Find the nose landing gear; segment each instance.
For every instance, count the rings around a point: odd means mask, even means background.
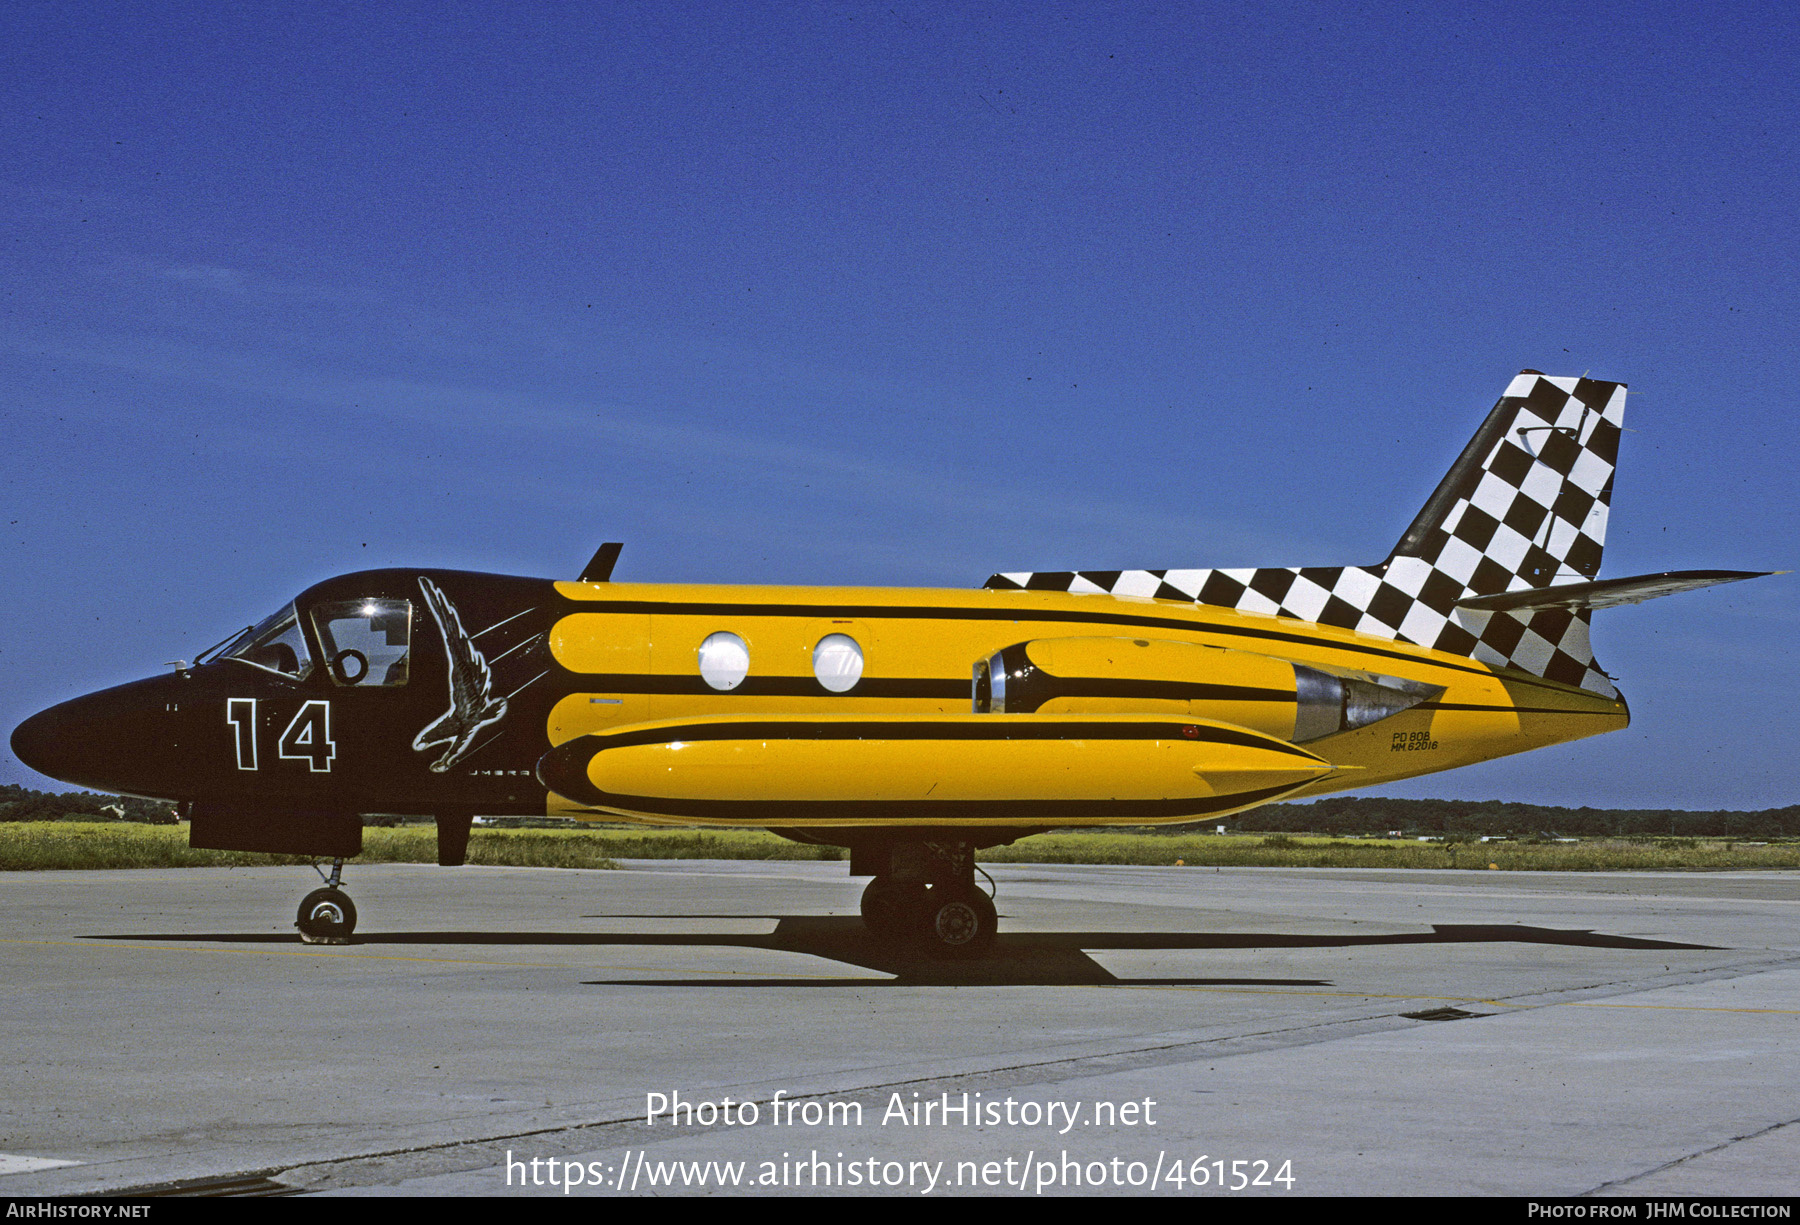
[[[344,860],[334,859],[331,874],[327,877],[320,871],[325,886],[307,894],[300,903],[295,922],[304,943],[346,945],[355,928],[357,917],[356,909],[351,899],[340,887]]]

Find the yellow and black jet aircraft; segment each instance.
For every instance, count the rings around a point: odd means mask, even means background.
[[[11,737],[17,758],[41,772],[82,786],[180,802],[196,847],[308,854],[337,861],[325,886],[304,899],[296,922],[305,938],[343,940],[355,927],[355,908],[341,887],[342,860],[360,853],[363,814],[434,815],[442,864],[462,863],[475,814],[768,828],[797,840],[849,847],[851,874],[870,876],[862,912],[874,932],[948,955],[980,953],[995,935],[995,907],[974,882],[973,851],[1057,827],[1180,823],[1456,767],[1627,726],[1628,708],[1588,645],[1591,610],[1751,576],[1750,572],[1698,571],[1598,580],[1626,390],[1618,383],[1524,372],[1515,379],[1385,561],[1366,567],[1002,573],[973,590],[642,585],[610,581],[619,545],[604,545],[577,582],[403,568],[333,577],[176,672],[68,701],[26,720]]]

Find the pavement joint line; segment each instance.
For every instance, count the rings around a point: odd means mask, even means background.
[[[1597,996],[1642,994],[1671,987],[1724,981],[1787,968],[1800,968],[1800,959],[1791,951],[1783,950],[1772,955],[1754,957],[1695,970],[1657,976],[1645,981],[1613,980],[1592,983],[1584,987],[1547,989],[1523,992],[1513,998],[1518,1002],[1504,1003],[1499,1006],[1514,1008],[1544,1007],[1560,1004],[1600,1005],[1589,1000]],[[1707,1006],[1661,1005],[1621,1005],[1616,1007],[1665,1007],[1704,1010]],[[1583,998],[1556,998],[1578,996]]]
[[[1631,1004],[1576,1001],[1554,1001],[1542,1004],[1518,1003],[1482,998],[1416,994],[1391,994],[1364,992],[1291,991],[1268,988],[1240,988],[1197,985],[1191,986],[1160,984],[1137,986],[1128,982],[1090,984],[1099,988],[1146,990],[1358,999],[1428,1000],[1459,1003],[1470,1003],[1515,1010],[1528,1010],[1546,1007],[1582,1007],[1740,1013],[1764,1013],[1800,1016],[1800,1009],[1744,1008],[1685,1005]]]
[[[824,1097],[870,1094],[899,1089],[916,1084],[952,1084],[1020,1073],[1039,1073],[1054,1081],[1080,1078],[1086,1074],[1079,1065],[1126,1060],[1196,1047],[1235,1043],[1250,1039],[1268,1040],[1290,1033],[1360,1027],[1391,1022],[1397,1018],[1382,1015],[1373,1017],[1353,1017],[1282,1027],[1226,1037],[1154,1042],[1111,1050],[1071,1054],[1060,1054],[962,1071],[938,1071],[891,1080],[881,1078],[879,1069],[871,1069],[876,1078],[864,1084],[823,1087],[792,1094],[785,1100],[798,1101]],[[599,1119],[566,1126],[541,1129],[515,1136],[474,1137],[422,1144],[405,1149],[342,1159],[294,1165],[282,1172],[293,1174],[306,1170],[395,1156],[491,1145],[514,1139],[578,1131],[597,1131],[639,1122],[636,1112],[621,1119]],[[694,1129],[683,1136],[722,1131],[724,1124]],[[753,1092],[761,1082],[740,1083],[723,1087]],[[1060,1078],[1052,1070],[1060,1067],[1072,1070]]]
[[[1333,1030],[1391,1021],[1394,1017],[1349,1017],[1280,1027],[1229,1037],[1157,1041],[1094,1052],[1026,1057],[1015,1062],[958,1071],[943,1069],[888,1080],[885,1068],[865,1070],[873,1076],[867,1083],[826,1086],[792,1094],[786,1100],[797,1101],[820,1097],[875,1093],[915,1085],[1035,1072],[1055,1077],[1050,1070],[1097,1062],[1125,1060],[1201,1046],[1272,1038],[1296,1032]],[[595,1131],[636,1123],[641,1116],[635,1108],[620,1117],[593,1117],[490,1134],[431,1140],[359,1153],[351,1152],[236,1173],[242,1177],[259,1176],[274,1179],[302,1171],[419,1154],[438,1153],[572,1132]],[[569,1111],[620,1109],[601,1103],[572,1103],[562,1108]],[[719,1088],[755,1089],[766,1082],[739,1082]],[[114,1194],[116,1190],[77,1192],[81,1194]],[[720,1130],[713,1127],[696,1129],[692,1134]]]
[[[818,1098],[879,1093],[916,1084],[949,1083],[1104,1060],[1114,1060],[1230,1039],[1203,1039],[1128,1048],[1110,1052],[1060,1056],[957,1073],[914,1076],[896,1080],[875,1080],[869,1084],[824,1088],[791,1094],[785,1100],[795,1102]],[[483,1137],[469,1137],[286,1166],[270,1173],[295,1175],[309,1170],[393,1157],[473,1148],[533,1137],[580,1131],[595,1131],[636,1124],[640,1117],[637,1113],[615,1119],[603,1118],[511,1134]],[[1345,1024],[1366,1023],[1367,1018],[1352,1019],[1295,1027],[1301,1029],[1332,1028]],[[695,1128],[674,1139],[720,1131],[723,1125]],[[1291,1031],[1279,1029],[1244,1036],[1265,1037]]]
[[[1720,1143],[1663,1163],[1648,1170],[1604,1183],[1579,1194],[1583,1196],[1592,1196],[1610,1188],[1622,1186],[1654,1175],[1703,1156],[1723,1150],[1733,1145],[1763,1136],[1800,1122],[1800,1119],[1790,1119],[1738,1136],[1733,1137]]]
[[[1742,1007],[1718,1007],[1679,1005],[1633,1004],[1573,1001],[1558,1004],[1542,1005],[1552,1007],[1564,1006],[1575,1007],[1715,1012],[1724,1013],[1755,1013],[1789,1015],[1800,1015],[1800,1009],[1752,1008]]]
[[[1308,991],[1199,985],[1153,984],[1138,985],[1126,982],[1087,984],[1098,988],[1238,994],[1353,999],[1427,1000],[1463,1003],[1475,1003],[1504,1008],[1529,1008],[1533,1005],[1518,1005],[1489,999],[1423,994],[1399,994],[1349,991]]]

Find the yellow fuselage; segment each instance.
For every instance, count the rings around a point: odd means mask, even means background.
[[[971,668],[1013,644],[1060,639],[1119,640],[1125,673],[1165,658],[1192,672],[1194,659],[1219,661],[1220,674],[1255,679],[1272,659],[1345,673],[1373,674],[1442,688],[1441,696],[1362,727],[1313,740],[1302,747],[1323,761],[1282,798],[1302,798],[1440,771],[1622,728],[1629,718],[1625,702],[1458,656],[1318,624],[1173,601],[1063,592],[558,583],[557,592],[580,607],[556,620],[548,641],[555,662],[593,685],[577,685],[552,708],[546,730],[550,746],[663,721],[741,720],[751,716],[808,716],[837,723],[885,715],[928,724],[939,715],[946,730],[971,724]],[[1134,793],[1128,774],[1141,770],[1181,771],[1166,753],[1088,746],[1084,762],[1057,771],[1055,744],[991,751],[953,740],[853,744],[855,737],[738,746],[729,753],[710,747],[705,769],[687,771],[681,787],[751,798],[815,797],[846,788],[873,795],[992,793],[997,786],[1026,801],[1093,796],[1095,772],[1118,760],[1120,798]],[[1029,716],[989,715],[985,718],[1166,716],[1240,727],[1277,740],[1293,734],[1294,715],[1267,701],[1226,695],[1201,701],[1142,695],[1056,696]],[[734,689],[718,690],[700,680],[701,642],[719,633],[735,634],[749,650],[748,675]],[[831,693],[815,679],[815,647],[836,633],[860,646],[864,673],[848,692]],[[552,794],[549,810],[560,815],[676,821],[665,814],[578,803]],[[642,751],[614,758],[638,786],[661,769],[672,779],[681,771]],[[1060,824],[1143,824],[1141,814],[1101,808]],[[1221,773],[1268,768],[1268,762],[1220,760]],[[782,825],[845,824],[840,815],[813,822],[799,811]]]

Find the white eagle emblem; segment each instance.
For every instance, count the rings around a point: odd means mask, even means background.
[[[487,662],[461,624],[459,614],[444,593],[426,577],[418,579],[425,601],[440,629],[445,644],[448,663],[449,710],[417,734],[412,748],[422,752],[439,745],[448,746],[429,769],[442,774],[469,753],[478,731],[502,719],[507,712],[506,698],[494,696],[491,672]]]

